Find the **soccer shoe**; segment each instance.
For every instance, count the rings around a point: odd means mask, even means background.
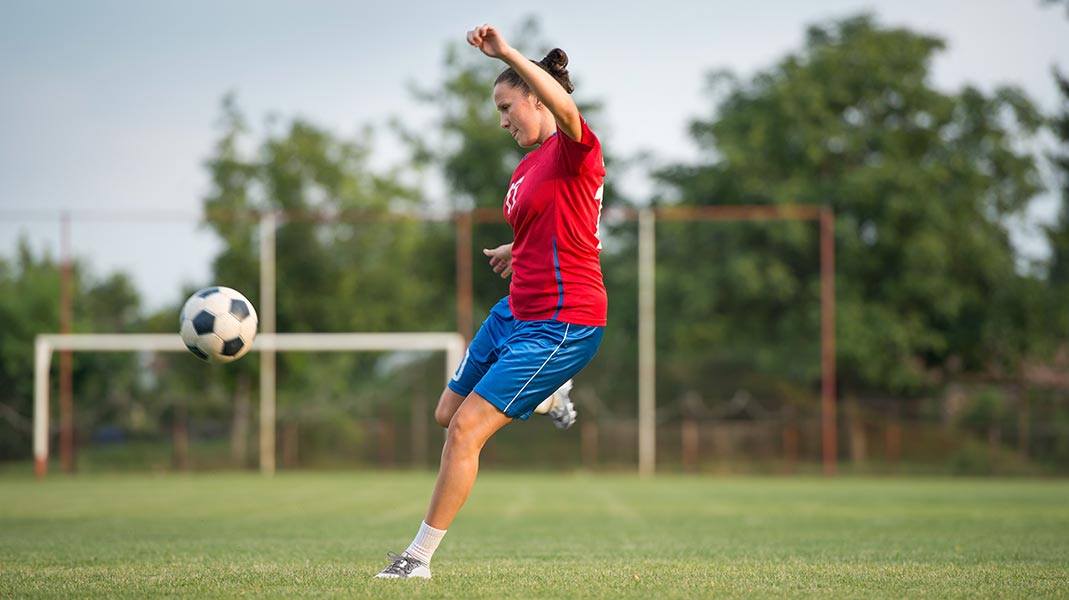
[[[563,430],[567,429],[575,423],[577,415],[574,405],[570,399],[570,391],[574,383],[569,379],[548,398],[537,407],[534,412],[540,414],[547,414],[553,421],[556,428]]]
[[[405,553],[399,555],[391,552],[386,555],[391,562],[380,572],[374,577],[384,579],[397,579],[408,578],[431,579],[431,573],[429,565]]]

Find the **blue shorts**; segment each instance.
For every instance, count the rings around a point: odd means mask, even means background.
[[[594,356],[602,340],[604,327],[575,325],[552,320],[525,321],[514,318],[506,296],[494,306],[476,334],[448,386],[450,390],[464,397],[474,391],[513,419],[527,419],[535,408],[565,382],[584,368]]]

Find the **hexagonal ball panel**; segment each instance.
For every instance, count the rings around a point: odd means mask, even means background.
[[[224,313],[215,317],[213,332],[224,340],[229,340],[237,337],[240,333],[240,323],[234,316],[228,313]]]
[[[227,313],[229,311],[230,303],[230,298],[226,295],[222,293],[216,293],[209,296],[204,299],[204,310],[206,310],[217,316]]]
[[[199,312],[203,307],[204,299],[196,295],[192,295],[185,303],[180,313],[180,322],[183,320],[189,320]]]
[[[213,333],[198,336],[198,341],[197,346],[209,355],[213,361],[217,360],[222,352],[223,340],[218,336]]]
[[[248,344],[252,344],[257,332],[257,320],[254,318],[249,318],[241,322],[240,327],[240,334],[243,340]]]

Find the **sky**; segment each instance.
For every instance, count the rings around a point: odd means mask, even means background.
[[[179,3],[94,1],[55,3],[0,0],[0,255],[10,255],[23,234],[35,248],[59,252],[59,211],[72,211],[71,241],[74,254],[86,260],[98,276],[119,269],[131,274],[149,309],[176,303],[182,285],[210,285],[210,258],[219,250],[218,241],[195,221],[210,184],[203,164],[217,136],[221,97],[231,91],[255,126],[269,114],[303,117],[340,135],[353,136],[367,124],[383,127],[392,116],[413,124],[427,122],[428,108],[415,102],[408,88],[411,83],[431,84],[441,78],[445,44],[462,40],[466,30],[485,21],[500,26],[508,36],[528,15],[538,17],[544,39],[567,50],[581,95],[604,101],[602,141],[617,156],[649,151],[657,163],[698,158],[685,130],[690,120],[713,111],[703,93],[705,73],[724,68],[746,77],[801,47],[806,26],[869,11],[884,25],[904,26],[946,39],[948,47],[933,63],[932,83],[941,90],[954,91],[969,83],[987,91],[1005,83],[1020,86],[1048,113],[1059,106],[1050,68],[1056,64],[1069,73],[1069,16],[1064,5],[1045,5],[1039,0],[768,1],[760,3],[666,0],[639,3],[558,1],[522,2],[358,2],[188,1]],[[1016,245],[1027,256],[1042,257],[1045,248],[1036,226],[1053,218],[1057,202],[1048,193],[1013,232]],[[374,163],[384,166],[402,159],[401,146],[383,131],[376,138]],[[93,210],[125,213],[121,222],[88,219]],[[638,173],[621,182],[641,195],[649,185]],[[171,215],[166,221],[144,217],[149,212]]]

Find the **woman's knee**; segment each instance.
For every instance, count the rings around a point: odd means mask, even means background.
[[[469,419],[462,415],[458,413],[453,415],[451,419],[447,425],[448,433],[446,440],[447,444],[451,443],[455,444],[463,442],[468,443],[473,439],[474,429]]]
[[[484,434],[484,427],[477,415],[470,411],[457,410],[448,424],[448,430],[447,445],[477,450],[485,443]]]
[[[453,416],[449,425],[446,445],[448,449],[469,451],[478,453],[489,438],[497,431],[511,422],[510,418],[485,399],[473,392],[465,400]]]

